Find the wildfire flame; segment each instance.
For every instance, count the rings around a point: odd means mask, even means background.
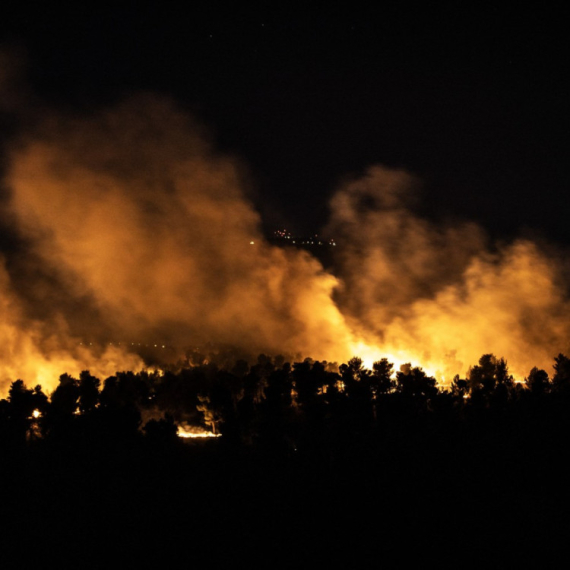
[[[177,425],[178,429],[177,433],[178,437],[185,438],[216,438],[221,437],[221,434],[215,434],[211,432],[207,431],[202,428],[196,426],[192,426],[184,425],[185,426]]]
[[[217,154],[198,124],[169,100],[142,95],[91,116],[69,118],[54,113],[33,131],[23,132],[8,157],[3,184],[11,192],[5,211],[15,225],[9,229],[22,240],[21,251],[6,251],[0,264],[0,384],[3,394],[17,377],[53,390],[61,373],[76,375],[84,368],[103,378],[121,370],[142,370],[145,362],[127,345],[109,345],[108,338],[161,338],[161,345],[194,346],[201,342],[213,342],[257,353],[294,354],[340,363],[358,355],[367,367],[384,356],[398,368],[408,362],[441,380],[462,374],[486,352],[507,358],[511,372],[522,379],[534,365],[549,370],[554,354],[567,351],[570,326],[564,280],[557,259],[533,242],[522,240],[489,250],[484,230],[471,223],[437,225],[416,215],[412,207],[416,182],[408,173],[377,166],[337,189],[332,198],[330,222],[324,234],[335,236],[335,263],[329,271],[309,252],[270,244],[262,235],[260,217],[246,196],[243,170],[233,158]],[[81,338],[97,339],[100,347],[80,345]],[[193,432],[186,437],[212,437]]]
[[[391,352],[383,348],[371,346],[362,341],[352,344],[352,350],[353,354],[361,359],[364,366],[368,369],[372,369],[374,363],[384,358],[394,365],[394,371],[399,370],[401,366],[408,363],[415,367],[422,367],[427,374],[435,377],[442,382],[446,380],[442,375],[432,368],[419,358],[415,356],[412,352],[403,350]]]

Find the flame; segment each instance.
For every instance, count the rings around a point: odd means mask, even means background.
[[[178,425],[177,436],[183,438],[216,438],[221,437],[221,434],[215,434],[204,429],[200,427],[195,426],[183,425],[185,426]]]
[[[33,130],[22,134],[7,158],[3,184],[10,192],[5,207],[23,251],[6,252],[0,262],[0,389],[3,394],[17,377],[53,390],[61,373],[76,375],[85,368],[102,378],[121,370],[143,370],[144,362],[129,346],[109,344],[108,338],[160,338],[160,346],[193,346],[207,342],[233,346],[250,354],[289,354],[342,363],[358,355],[367,367],[385,357],[398,368],[406,362],[443,381],[463,373],[486,352],[506,358],[515,377],[523,378],[533,366],[549,369],[554,354],[567,351],[570,326],[564,276],[555,254],[526,239],[491,247],[483,229],[472,223],[434,223],[415,214],[413,207],[417,182],[408,172],[377,166],[341,186],[332,194],[330,224],[321,234],[335,236],[335,269],[328,271],[310,252],[271,244],[262,236],[260,216],[250,201],[243,167],[234,158],[217,153],[201,126],[169,100],[151,96],[139,96],[89,116],[69,118],[55,112]],[[92,346],[79,345],[81,338],[97,339]]]
[[[427,375],[435,377],[443,382],[444,378],[441,373],[437,372],[437,369],[427,365],[421,358],[409,351],[403,350],[388,350],[383,347],[370,345],[363,341],[357,341],[350,346],[353,354],[361,359],[364,366],[368,369],[372,369],[373,363],[385,358],[394,365],[394,371],[399,370],[401,366],[408,363],[415,367],[421,367]]]

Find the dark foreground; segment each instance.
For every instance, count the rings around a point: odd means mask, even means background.
[[[568,568],[570,564],[570,358],[557,356],[552,381],[543,370],[533,369],[523,385],[513,382],[504,361],[485,354],[464,379],[455,378],[449,390],[440,391],[421,369],[403,366],[393,379],[389,362],[381,360],[368,372],[356,358],[334,371],[315,361],[278,366],[264,356],[255,367],[236,367],[233,373],[207,365],[160,375],[122,373],[107,379],[102,387],[86,370],[77,380],[65,374],[49,399],[39,387],[28,389],[21,380],[11,384],[7,400],[0,400],[1,567],[114,568],[153,567],[258,568]],[[176,422],[219,428],[223,437],[203,441],[179,439]]]
[[[490,428],[478,434],[423,433],[395,445],[347,438],[336,445],[277,449],[227,448],[221,440],[172,444],[162,447],[140,443],[130,447],[68,449],[30,446],[4,455],[1,473],[2,497],[2,566],[17,559],[16,567],[26,568],[53,561],[61,567],[95,568],[180,565],[189,568],[205,564],[208,568],[245,567],[380,567],[501,568],[562,568],[568,565],[570,487],[568,474],[566,437],[543,434],[517,434],[505,425],[496,434]]]

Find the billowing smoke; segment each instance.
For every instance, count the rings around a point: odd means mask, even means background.
[[[140,369],[144,362],[128,348],[139,341],[186,346],[211,342],[255,352],[286,353],[338,362],[359,354],[367,364],[386,355],[398,364],[410,361],[446,378],[462,373],[485,352],[506,357],[513,372],[522,378],[534,365],[548,368],[555,354],[566,349],[568,305],[557,264],[535,244],[524,240],[490,251],[483,231],[474,224],[435,225],[413,213],[416,181],[407,173],[374,166],[360,179],[345,184],[333,195],[328,233],[339,242],[333,277],[309,252],[269,245],[260,232],[260,219],[248,196],[249,181],[243,167],[233,158],[216,153],[204,129],[168,99],[142,94],[113,108],[86,116],[49,116],[13,142],[6,163],[2,220],[12,239],[0,269],[0,381],[4,388],[18,377],[51,389],[62,372],[74,374],[85,368],[102,377],[123,369]]]
[[[18,378],[24,378],[48,388],[54,386],[60,374],[67,370],[76,375],[81,369],[91,369],[94,374],[104,377],[112,374],[117,370],[141,368],[142,362],[137,356],[128,354],[114,346],[107,346],[94,350],[80,344],[71,337],[66,322],[56,314],[48,322],[24,316],[21,301],[12,289],[3,261],[0,266],[0,393],[3,394],[7,389],[9,382]]]
[[[482,354],[492,352],[507,359],[512,373],[522,379],[534,365],[550,369],[554,354],[567,350],[570,327],[567,316],[569,307],[559,262],[533,242],[523,239],[489,250],[483,230],[473,224],[434,224],[414,214],[412,208],[417,182],[405,172],[373,166],[362,178],[349,182],[337,191],[332,200],[332,216],[329,229],[345,247],[338,259],[337,271],[342,283],[336,294],[338,305],[354,330],[376,339],[377,344],[399,360],[414,360],[446,380],[465,372],[469,365],[475,364]]]
[[[75,338],[122,341],[122,345],[141,339],[181,345],[209,341],[261,351],[311,354],[318,358],[350,357],[351,336],[331,297],[336,282],[307,252],[270,247],[261,237],[259,217],[246,196],[243,171],[233,159],[215,154],[201,128],[169,101],[151,96],[139,96],[114,109],[85,118],[53,118],[19,141],[11,155],[5,182],[11,194],[9,212],[15,217],[17,230],[27,241],[26,263],[34,267],[26,271],[41,283],[23,284],[26,317],[48,323],[65,323],[65,327],[50,328],[60,334],[70,331]],[[43,336],[38,337],[34,346],[44,354]]]

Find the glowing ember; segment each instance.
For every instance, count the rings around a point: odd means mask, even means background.
[[[203,428],[192,426],[178,426],[177,436],[183,438],[214,438],[221,437],[221,434],[215,434],[202,429]]]

